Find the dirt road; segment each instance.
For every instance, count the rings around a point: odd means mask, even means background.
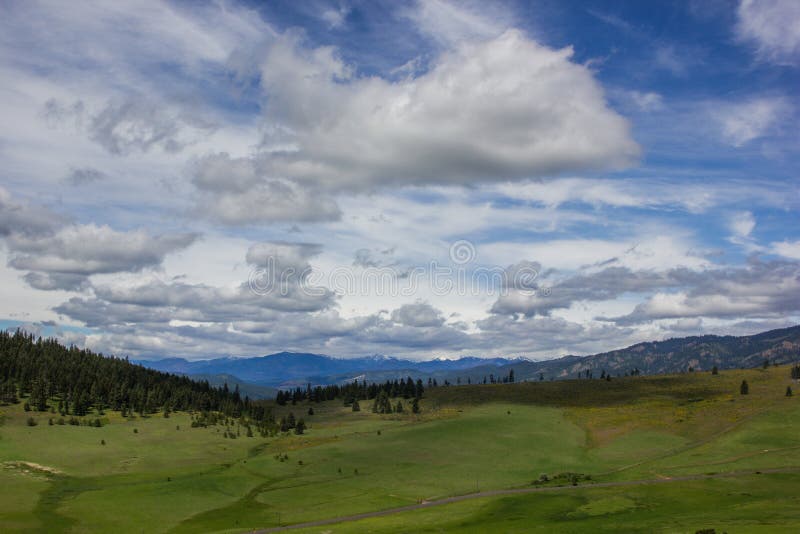
[[[251,531],[255,534],[263,534],[288,530],[321,526],[370,518],[388,516],[404,512],[439,506],[467,500],[489,497],[548,492],[577,490],[591,488],[616,487],[655,484],[664,484],[696,480],[726,478],[757,474],[792,473],[800,472],[800,467],[796,468],[766,469],[759,471],[750,470],[724,473],[691,475],[640,480],[612,482],[604,482],[571,486],[556,486],[534,487],[494,490],[484,491],[439,499],[411,505],[377,511],[312,521]]]

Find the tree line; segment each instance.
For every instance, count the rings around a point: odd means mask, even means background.
[[[72,346],[68,347],[51,338],[41,338],[18,330],[13,333],[0,331],[0,403],[18,403],[20,397],[26,398],[26,407],[38,411],[57,410],[63,415],[85,416],[92,410],[112,409],[125,413],[145,415],[160,411],[187,411],[220,412],[232,417],[248,416],[257,420],[266,419],[266,410],[261,406],[254,406],[250,399],[241,397],[238,390],[229,391],[227,386],[221,388],[211,387],[207,381],[198,381],[150,369],[129,362],[127,358],[106,357],[102,354]]]
[[[383,393],[390,398],[401,397],[405,399],[422,398],[425,388],[421,379],[415,381],[410,377],[403,379],[388,380],[383,383],[371,383],[355,380],[350,383],[341,385],[337,384],[313,387],[309,384],[304,388],[300,387],[290,390],[280,390],[276,396],[276,404],[283,406],[289,403],[294,405],[301,401],[320,402],[328,400],[342,399],[345,406],[350,406],[357,400],[372,400],[378,398]]]

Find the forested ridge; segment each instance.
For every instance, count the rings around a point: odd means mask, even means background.
[[[18,402],[18,397],[26,397],[31,409],[42,411],[54,408],[50,405],[57,402],[59,411],[80,416],[85,415],[92,409],[109,409],[145,415],[159,410],[174,411],[213,411],[236,417],[254,410],[248,398],[242,399],[238,391],[229,391],[227,387],[214,388],[206,381],[194,381],[188,378],[149,369],[122,358],[110,357],[75,347],[66,347],[54,339],[37,337],[21,331],[0,333],[0,401],[7,403]],[[254,411],[264,412],[262,407]]]

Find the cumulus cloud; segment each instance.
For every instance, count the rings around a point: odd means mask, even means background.
[[[13,233],[21,236],[38,235],[49,231],[57,225],[65,222],[66,218],[55,213],[50,210],[23,202],[15,200],[9,191],[0,186],[0,237],[8,236]]]
[[[342,214],[336,202],[330,195],[304,187],[290,180],[271,178],[262,160],[254,158],[232,158],[229,154],[219,153],[199,159],[193,164],[193,182],[200,196],[197,200],[196,213],[224,224],[238,225],[284,221],[296,221],[309,222],[338,220]]]
[[[125,155],[135,151],[146,152],[155,146],[169,153],[179,152],[185,147],[196,142],[216,129],[214,125],[182,111],[173,111],[163,104],[154,102],[140,97],[130,97],[120,102],[110,102],[100,111],[91,118],[88,127],[89,137],[111,153],[117,155]]]
[[[142,230],[122,232],[116,231],[107,226],[87,225],[73,225],[59,230],[49,235],[34,237],[21,237],[13,234],[5,239],[13,253],[9,264],[16,269],[25,270],[89,275],[90,274],[140,270],[145,267],[160,264],[166,254],[186,247],[196,240],[198,234],[173,234],[153,236]]]
[[[570,308],[576,302],[611,300],[627,293],[644,293],[659,289],[682,286],[690,275],[690,271],[684,268],[670,269],[665,271],[645,270],[634,270],[627,267],[613,266],[593,272],[581,273],[570,276],[546,286],[546,291],[536,290],[523,291],[515,290],[499,296],[491,309],[492,314],[513,315],[520,314],[528,317],[549,315],[553,310]]]
[[[738,21],[736,28],[738,37],[742,40],[751,42],[755,45],[760,56],[772,62],[788,64],[796,64],[800,58],[800,4],[794,0],[741,0],[737,12]]]
[[[301,270],[308,267],[308,260],[320,254],[323,249],[322,245],[311,243],[296,243],[280,241],[274,242],[266,242],[253,244],[248,250],[246,256],[246,261],[252,265],[263,265],[270,261],[274,261],[282,266],[294,268]]]
[[[571,62],[572,49],[552,50],[525,37],[520,31],[510,30],[491,40],[459,43],[454,49],[442,53],[424,74],[394,83],[378,77],[355,77],[351,68],[330,48],[307,49],[297,35],[287,34],[270,48],[261,70],[261,81],[268,98],[265,117],[276,125],[265,144],[271,149],[265,159],[271,175],[338,190],[368,190],[382,185],[441,184],[465,184],[549,175],[579,169],[621,168],[636,159],[640,149],[630,137],[629,124],[607,106],[602,89],[586,67]]]
[[[79,291],[89,287],[89,283],[87,277],[82,274],[63,273],[53,272],[29,272],[22,277],[32,288],[47,291],[59,290],[74,291]]]
[[[612,319],[618,324],[636,324],[659,319],[703,317],[728,318],[733,317],[774,317],[800,311],[800,264],[793,262],[762,262],[754,260],[745,268],[716,269],[692,274],[686,277],[684,286],[679,290],[671,293],[659,292],[649,297],[635,308],[630,314]]]
[[[108,102],[99,111],[91,112],[81,99],[69,105],[52,98],[45,102],[42,114],[51,126],[74,123],[76,129],[84,133],[93,141],[113,155],[127,155],[133,152],[146,152],[156,147],[168,153],[176,153],[212,133],[217,128],[214,124],[176,106],[137,95],[130,95],[124,98]],[[95,169],[77,169],[72,172],[69,178],[78,185],[88,180],[92,181],[102,177]]]
[[[193,233],[152,235],[143,230],[117,231],[106,225],[72,223],[48,210],[30,206],[24,203],[15,202],[7,191],[0,189],[0,234],[4,239],[8,252],[8,265],[14,269],[30,271],[24,278],[31,286],[40,289],[78,289],[85,286],[86,278],[92,274],[139,271],[146,267],[159,266],[167,254],[187,247],[197,239],[198,235]]]
[[[396,323],[403,325],[415,327],[437,327],[443,325],[445,320],[440,310],[435,308],[429,304],[424,302],[418,302],[413,304],[406,304],[395,310],[391,314],[391,319]]]

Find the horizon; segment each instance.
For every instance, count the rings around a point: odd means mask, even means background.
[[[502,1],[490,4],[441,0],[367,3],[327,0],[312,3],[241,1],[191,3],[150,0],[143,3],[10,2],[0,7],[1,126],[0,239],[0,329],[20,328],[99,352],[143,360],[159,358],[209,359],[208,353],[240,358],[292,349],[346,359],[351,354],[382,354],[404,359],[516,356],[534,361],[600,353],[644,342],[700,335],[748,335],[800,324],[800,139],[796,126],[800,121],[800,3],[789,1],[658,2]]]

